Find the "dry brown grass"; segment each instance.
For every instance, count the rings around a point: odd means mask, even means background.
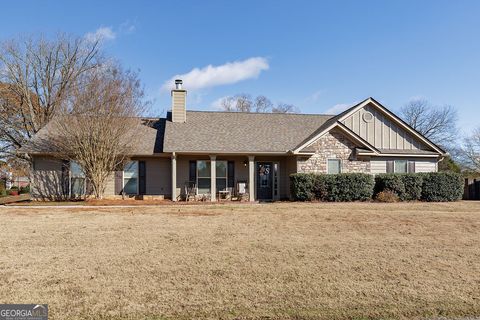
[[[448,317],[480,315],[480,203],[461,202],[444,204],[408,203],[382,204],[378,203],[324,204],[285,203],[254,205],[174,206],[123,208],[0,208],[0,303],[48,303],[52,319],[188,319],[192,318],[231,319],[339,319]]]

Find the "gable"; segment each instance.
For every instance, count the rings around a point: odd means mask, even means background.
[[[322,135],[306,146],[299,151],[301,153],[313,153],[321,151],[330,148],[340,149],[345,148],[352,150],[357,147],[367,148],[366,152],[374,152],[370,150],[371,146],[356,138],[341,127],[338,126]]]
[[[397,121],[371,103],[368,103],[340,121],[344,125],[353,132],[376,148],[381,149],[410,150],[433,150],[430,146],[400,126]],[[368,117],[368,112],[373,116],[370,120]]]

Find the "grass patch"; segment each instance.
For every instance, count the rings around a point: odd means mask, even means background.
[[[460,317],[480,314],[480,202],[458,202],[454,203],[282,203],[249,205],[237,204],[124,208],[0,208],[0,302],[5,303],[48,303],[52,319],[381,319],[397,319],[431,317]]]

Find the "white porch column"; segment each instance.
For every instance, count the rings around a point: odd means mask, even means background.
[[[177,195],[176,180],[177,180],[176,176],[177,168],[176,170],[177,165],[176,167],[177,154],[173,153],[171,159],[171,164],[172,166],[171,171],[172,182],[171,180],[172,196],[172,201],[177,201]]]
[[[248,183],[249,197],[249,201],[253,202],[254,200],[255,202],[255,173],[254,160],[254,156],[250,156],[248,157],[249,161],[249,176]]]
[[[216,201],[216,155],[210,155],[211,173],[211,201]]]

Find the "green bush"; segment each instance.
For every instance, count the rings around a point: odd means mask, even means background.
[[[388,174],[379,174],[375,176],[375,187],[374,191],[375,195],[381,192],[386,191],[390,191],[394,193],[398,196],[400,200],[404,200],[406,191],[404,182],[402,174],[386,173]]]
[[[422,190],[423,179],[423,175],[419,173],[409,173],[407,174],[403,174],[402,177],[404,183],[405,189],[405,193],[403,197],[403,200],[421,200]]]
[[[291,185],[292,195],[295,200],[302,201],[310,201],[315,199],[323,201],[333,201],[337,202],[344,201],[365,201],[371,199],[373,191],[374,182],[372,176],[368,174],[356,173],[349,173],[332,175],[322,174],[306,174],[299,173],[291,175]]]
[[[18,186],[13,186],[9,189],[12,190],[19,190]]]
[[[30,193],[30,186],[28,185],[24,187],[20,187],[19,193],[22,194],[26,194]]]
[[[394,193],[398,196],[401,201],[410,200],[421,200],[422,184],[422,174],[416,173],[407,173],[403,174],[389,173],[387,174],[380,174],[375,177],[375,189],[374,194],[376,195],[381,192],[386,191],[390,191]]]
[[[318,175],[316,179],[321,179],[325,180],[326,190],[326,196],[319,200],[328,201],[340,202],[349,201],[366,201],[372,198],[374,183],[373,177],[369,174],[357,173],[340,173],[342,174],[328,175]]]
[[[297,173],[290,175],[291,187],[291,194],[294,200],[299,201],[309,201],[314,200],[315,196],[314,191],[314,174],[307,174]]]
[[[464,182],[461,175],[457,173],[449,172],[440,172],[436,173],[427,173],[423,174],[423,180],[421,198],[425,201],[436,201],[440,202],[451,201],[456,201],[461,199],[463,194]]]

